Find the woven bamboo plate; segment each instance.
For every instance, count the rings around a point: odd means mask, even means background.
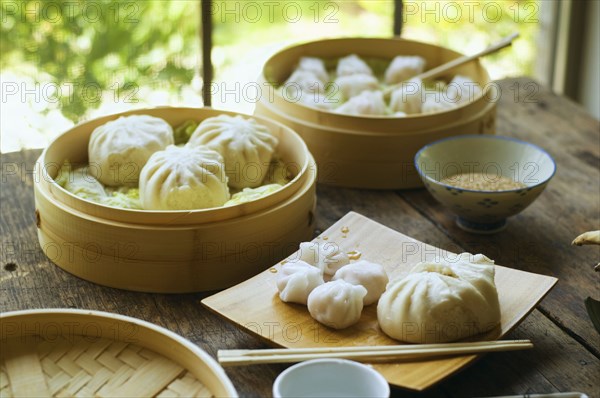
[[[249,332],[262,338],[271,344],[284,347],[296,347],[390,345],[399,343],[385,336],[377,323],[376,304],[366,307],[359,322],[350,328],[339,330],[327,328],[311,318],[305,306],[284,303],[279,299],[276,284],[277,273],[281,266],[281,262],[270,269],[240,284],[202,300],[205,306]],[[352,256],[380,263],[384,266],[391,280],[406,274],[416,263],[437,256],[450,256],[450,252],[425,244],[375,222],[357,213],[350,212],[319,236],[316,240],[335,242],[344,251],[357,253]],[[493,331],[477,336],[474,340],[495,340],[505,335],[529,314],[557,281],[557,278],[496,266],[496,282],[501,308],[501,325]],[[477,360],[475,354],[442,359],[373,365],[391,384],[415,390],[424,390]]]
[[[223,370],[209,355],[188,341],[172,332],[147,322],[124,316],[96,311],[50,309],[9,312],[0,315],[0,397],[189,397],[238,396],[235,389]]]

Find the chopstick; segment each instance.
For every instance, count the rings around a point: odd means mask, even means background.
[[[466,55],[452,60],[446,63],[429,70],[411,78],[412,79],[418,78],[422,80],[430,79],[438,76],[459,66],[483,56],[493,53],[510,45],[511,45],[514,40],[519,37],[519,33],[516,32],[481,51],[471,55]],[[402,86],[403,83],[397,83],[385,89],[383,94],[386,96],[390,95],[395,89]]]
[[[389,360],[417,359],[435,356],[458,355],[505,351],[520,350],[534,348],[530,340],[500,340],[498,341],[430,344],[419,344],[384,346],[340,347],[333,347],[274,349],[242,350],[218,350],[218,362],[225,366],[233,366],[274,363],[289,363],[322,358],[335,358],[350,359],[362,362],[366,361]]]

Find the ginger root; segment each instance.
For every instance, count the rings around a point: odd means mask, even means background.
[[[594,244],[596,245],[600,245],[600,230],[595,231],[589,231],[582,234],[577,237],[573,240],[572,244],[578,246]],[[600,272],[600,263],[594,267],[595,272]]]

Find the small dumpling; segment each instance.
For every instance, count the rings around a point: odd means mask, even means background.
[[[372,70],[365,61],[356,55],[353,54],[348,56],[341,58],[338,62],[336,71],[338,76],[342,76],[356,74],[367,74],[371,75],[373,74]]]
[[[326,95],[318,93],[302,93],[302,95],[299,102],[303,104],[325,110],[331,110],[337,105],[338,101],[336,98],[330,98]]]
[[[279,291],[279,296],[282,301],[287,302],[292,302],[306,305],[310,293],[318,286],[322,285],[324,282],[322,274],[320,270],[302,261],[290,262],[284,264],[279,271],[276,284]]]
[[[349,98],[353,97],[364,91],[376,91],[379,87],[379,82],[374,76],[367,74],[354,74],[350,75],[339,76],[334,83],[344,97]]]
[[[423,72],[426,64],[425,59],[419,56],[396,56],[385,71],[385,83],[390,85],[400,83],[409,79]]]
[[[301,57],[298,65],[297,70],[307,71],[312,73],[317,76],[320,81],[324,83],[329,81],[329,75],[325,67],[323,60],[315,57]]]
[[[222,157],[218,152],[202,146],[186,146],[180,147],[171,145],[162,151],[154,153],[143,168],[140,177],[139,194],[142,207],[147,210],[182,210],[201,209],[222,206],[229,198],[229,191]]]
[[[337,280],[322,284],[314,289],[308,296],[307,304],[310,315],[319,322],[334,329],[341,329],[346,328],[358,322],[361,316],[363,305],[363,298],[367,294],[367,290],[362,286],[352,284],[342,280]]]
[[[381,91],[364,91],[356,96],[351,98],[346,102],[334,110],[334,112],[343,114],[354,115],[382,115],[386,114],[386,105],[384,101],[383,94]]]
[[[445,94],[447,102],[455,104],[458,106],[472,101],[480,95],[482,91],[480,85],[470,78],[460,75],[456,75],[447,86]]]
[[[423,85],[420,78],[401,83],[400,87],[394,90],[391,95],[390,106],[392,112],[403,112],[407,114],[416,114],[421,113],[423,98]]]
[[[348,255],[340,249],[338,245],[333,242],[327,242],[323,243],[319,242],[304,242],[300,244],[299,253],[299,260],[303,261],[318,268],[326,275],[334,275],[336,271],[350,262]]]
[[[199,146],[204,145],[220,153],[223,157],[230,187],[238,189],[259,187],[266,176],[272,158],[279,141],[273,134],[268,127],[258,123],[256,120],[239,116],[220,115],[206,119],[200,123],[188,141],[187,146]]]
[[[484,256],[474,256],[468,253],[464,253],[454,258],[423,262],[418,264],[403,278],[390,282],[378,302],[377,315],[381,330],[393,339],[414,343],[442,343],[461,339],[494,329],[500,322],[500,307],[494,279],[495,274],[494,265],[489,263]]]
[[[439,94],[437,95],[426,96],[425,100],[423,101],[421,109],[421,113],[426,114],[446,111],[455,108],[456,104],[452,102],[447,101],[443,95]]]
[[[90,169],[98,180],[106,186],[137,186],[141,170],[152,154],[163,149],[174,143],[172,127],[163,119],[147,115],[120,116],[117,120],[110,121],[96,128],[91,134],[88,146],[88,154]]]
[[[323,94],[325,91],[325,87],[326,81],[322,81],[317,75],[310,71],[304,70],[296,70],[291,74],[282,87],[284,98],[294,99],[301,95],[301,93],[312,93]]]
[[[384,268],[382,265],[364,260],[360,260],[340,268],[334,275],[333,280],[343,280],[354,285],[360,285],[366,288],[367,293],[363,299],[364,306],[372,304],[379,300],[380,296],[385,290],[389,280]]]

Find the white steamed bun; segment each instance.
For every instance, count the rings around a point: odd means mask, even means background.
[[[147,115],[131,115],[122,117],[106,123],[98,127],[92,132],[88,146],[88,152],[89,162],[96,178],[106,186],[136,186],[142,169],[152,154],[165,148],[174,143],[172,127],[163,119]]]
[[[268,128],[251,118],[247,119],[241,116],[220,115],[206,119],[199,124],[188,142],[187,146],[205,145],[223,155],[227,175],[229,179],[229,185],[235,189],[252,188],[260,186],[267,173],[274,152],[278,144],[278,140]]]
[[[222,206],[229,198],[229,194],[222,156],[215,151],[203,146],[189,146],[179,147],[173,145],[152,155],[141,172],[139,190],[142,207],[147,210],[174,210],[201,209]]]
[[[500,323],[500,307],[494,279],[495,272],[493,262],[484,256],[464,253],[451,260],[439,260],[419,263],[403,278],[390,282],[378,303],[377,312],[379,324],[384,333],[395,339],[412,343],[442,343],[461,339],[493,329]]]

